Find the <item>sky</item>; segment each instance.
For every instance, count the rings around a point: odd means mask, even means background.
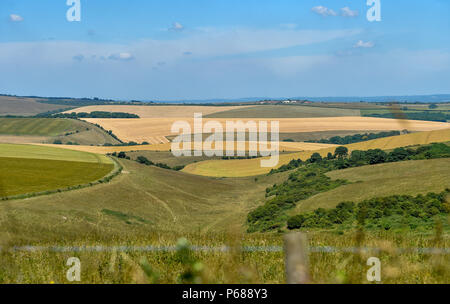
[[[369,21],[366,14],[372,5],[367,5],[366,0],[183,0],[80,0],[80,21],[69,22],[67,18],[67,0],[0,0],[0,94],[49,96],[94,97],[128,100],[175,100],[258,97],[279,97],[374,96],[430,94],[449,94],[450,88],[450,0],[380,0],[380,21]]]

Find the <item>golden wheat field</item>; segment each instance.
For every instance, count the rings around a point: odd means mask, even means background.
[[[171,150],[171,143],[164,143],[162,144],[130,146],[96,146],[74,145],[39,144],[34,144],[36,145],[66,149],[93,153],[104,154],[116,152],[147,151],[157,151],[166,152]],[[313,151],[332,147],[336,147],[336,145],[330,144],[298,142],[279,142],[279,150],[283,152]],[[252,142],[242,142],[245,146],[245,150],[239,149],[239,142],[235,142],[235,147],[234,151],[249,151]],[[262,142],[262,146],[267,146],[267,149],[258,149],[258,151],[265,150],[270,151],[271,147],[270,142],[266,143]],[[227,143],[223,142],[224,151]]]
[[[182,106],[175,105],[171,106],[151,106],[123,105],[97,105],[95,106],[86,106],[64,112],[65,113],[73,113],[71,112],[79,113],[83,112],[90,113],[95,111],[114,112],[123,112],[137,115],[141,118],[159,118],[166,117],[164,118],[177,117],[193,117],[194,113],[201,113],[205,116],[210,114],[232,110],[246,108],[247,106]]]
[[[281,133],[310,132],[341,130],[371,130],[384,131],[395,130],[426,131],[445,129],[450,127],[450,123],[423,121],[397,120],[380,118],[364,117],[328,117],[324,118],[286,118],[276,119],[279,123]],[[110,130],[123,141],[148,142],[152,144],[163,143],[168,143],[166,136],[177,135],[170,132],[173,124],[175,121],[187,121],[193,130],[194,117],[185,116],[185,118],[152,118],[130,119],[84,119],[88,122],[101,125],[105,130]],[[220,123],[225,127],[227,121],[235,122],[240,120],[244,122],[252,121],[256,122],[268,120],[264,119],[258,119],[244,118],[239,120],[223,119],[203,119],[203,124],[212,121],[216,121]]]
[[[185,167],[183,171],[188,173],[207,176],[220,177],[239,177],[259,175],[268,173],[273,168],[263,168],[260,164],[260,159],[247,159],[245,160],[209,160],[191,164]],[[414,133],[391,137],[377,139],[369,141],[346,145],[350,152],[354,150],[366,150],[379,148],[385,150],[394,149],[400,147],[428,144],[438,142],[450,142],[450,129]],[[304,160],[310,157],[312,153],[311,150],[297,153],[280,155],[278,167],[289,162],[292,159],[300,159]],[[335,147],[331,147],[314,151],[319,153],[325,157],[329,152],[334,153]]]

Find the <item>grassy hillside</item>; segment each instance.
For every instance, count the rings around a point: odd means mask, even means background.
[[[227,177],[238,177],[265,174],[269,172],[272,168],[264,168],[260,166],[260,159],[251,159],[247,160],[209,160],[192,164],[183,169],[184,172],[206,176]],[[450,129],[425,132],[421,132],[391,137],[377,139],[369,141],[351,144],[346,146],[350,151],[355,150],[384,149],[385,150],[394,149],[398,147],[402,147],[426,144],[437,142],[446,142],[450,141]],[[281,155],[278,166],[288,163],[290,160],[299,158],[304,160],[310,157],[313,152],[303,152]],[[325,157],[329,152],[334,152],[335,148],[328,148],[316,151]]]
[[[322,117],[353,116],[360,116],[360,111],[356,109],[349,109],[327,108],[291,105],[264,105],[262,106],[244,107],[221,112],[210,114],[205,117],[210,118],[299,118]]]
[[[10,158],[0,157],[0,166],[2,169],[0,172],[0,198],[24,194],[55,190],[88,183],[98,180],[112,171],[114,166],[111,164],[68,161],[18,158]]]
[[[118,141],[96,126],[85,122],[71,119],[30,118],[0,118],[0,136],[16,136],[18,137],[10,139],[16,142],[22,138],[24,142],[46,142],[51,143],[55,140],[59,140],[64,143],[71,142],[88,145],[92,144],[97,145],[102,145],[106,143],[116,144]],[[31,136],[35,137],[33,141]]]
[[[68,105],[49,104],[37,102],[35,98],[27,98],[7,96],[0,96],[0,116],[12,115],[25,116],[32,116],[40,113],[62,109],[67,109]]]
[[[0,134],[9,135],[23,135],[46,136],[55,136],[62,135],[67,132],[72,131],[74,132],[82,130],[82,123],[79,123],[73,120],[63,119],[32,118],[0,118]]]
[[[0,202],[0,243],[4,248],[13,245],[66,246],[171,246],[184,243],[179,239],[184,236],[196,246],[282,246],[282,236],[277,234],[262,235],[258,234],[246,235],[241,233],[246,213],[264,200],[264,188],[287,178],[284,173],[268,177],[220,180],[185,174],[178,172],[143,166],[134,162],[123,160],[124,173],[110,183],[74,191],[12,202]],[[181,252],[169,252],[157,251],[149,252],[108,250],[100,252],[94,251],[53,252],[43,251],[28,252],[10,251],[1,255],[0,282],[32,283],[66,283],[65,272],[62,268],[69,256],[78,256],[83,262],[82,283],[159,283],[193,282],[180,280],[182,275],[193,270],[193,262],[183,262]],[[350,231],[340,235],[328,233],[309,233],[310,246],[327,246],[346,247],[363,246],[384,248],[378,255],[388,267],[382,267],[383,283],[432,283],[447,282],[448,259],[415,253],[395,254],[395,247],[448,247],[448,238],[436,243],[433,236],[382,233],[365,235],[362,244],[360,235]],[[229,252],[192,252],[192,258],[203,266],[193,273],[195,279],[207,283],[285,283],[283,252],[243,252],[233,250]],[[328,253],[310,253],[312,281],[316,283],[365,283],[364,275],[367,270],[363,262],[374,253],[369,252],[354,256],[352,253],[334,252]]]
[[[395,195],[400,194],[411,195],[424,194],[430,192],[440,193],[447,188],[450,188],[450,161],[447,157],[446,159],[440,159],[409,161],[383,164],[333,171],[326,174],[333,180],[340,179],[346,180],[351,182],[351,184],[344,185],[332,190],[318,194],[298,203],[296,208],[292,211],[292,215],[301,212],[314,210],[318,208],[331,208],[344,201],[360,201],[376,197]]]
[[[0,144],[0,157],[25,159],[36,159],[55,160],[81,162],[111,164],[111,160],[107,156],[90,153],[57,148],[33,145],[2,144]]]

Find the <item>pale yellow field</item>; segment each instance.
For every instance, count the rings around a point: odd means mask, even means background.
[[[239,177],[259,175],[268,173],[272,168],[262,168],[260,164],[260,159],[247,159],[245,160],[209,160],[191,164],[185,167],[183,171],[188,173],[207,176],[220,177]],[[450,142],[450,129],[443,130],[429,131],[372,140],[370,141],[346,145],[350,152],[354,150],[365,150],[378,148],[386,150],[409,146],[439,142]],[[293,159],[300,159],[305,160],[309,158],[313,152],[309,151],[280,155],[280,159],[277,167],[287,163]],[[325,156],[330,152],[334,152],[335,148],[331,147],[315,151]]]
[[[175,105],[171,106],[153,106],[113,105],[99,105],[97,106],[90,106],[82,107],[64,112],[65,113],[71,113],[73,112],[78,113],[83,112],[90,113],[94,111],[117,112],[123,112],[137,115],[141,118],[159,118],[166,117],[164,118],[183,117],[193,117],[194,113],[202,113],[203,116],[219,112],[227,111],[235,109],[247,108],[249,106],[179,106]]]
[[[366,117],[332,117],[328,118],[292,118],[276,119],[280,124],[280,132],[285,133],[310,132],[340,130],[373,130],[382,131],[395,130],[426,131],[445,129],[450,127],[449,123],[423,121],[400,120]],[[193,130],[193,117],[188,117],[184,118],[152,118],[130,119],[84,119],[89,122],[99,124],[106,130],[110,130],[123,141],[134,141],[140,143],[145,141],[154,144],[168,142],[165,136],[176,135],[171,133],[172,124],[176,121],[187,121]],[[218,121],[225,127],[227,121],[239,121],[228,119],[203,119],[203,124],[209,121]],[[243,118],[242,121],[267,121],[267,119],[255,119]]]
[[[69,145],[41,144],[35,144],[42,146],[60,148],[66,149],[100,154],[104,154],[123,151],[125,152],[136,151],[161,151],[166,152],[171,150],[171,143],[165,143],[163,144],[146,145],[132,146],[114,146],[110,147],[98,146]],[[308,143],[300,142],[279,142],[279,150],[282,152],[311,151],[337,146],[330,144]],[[245,142],[245,151],[249,151],[249,142]],[[237,149],[237,141],[235,144],[235,152]],[[226,141],[223,144],[224,149],[226,146]],[[270,142],[267,147],[270,149]]]

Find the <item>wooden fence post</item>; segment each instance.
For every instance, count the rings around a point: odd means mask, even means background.
[[[306,284],[310,282],[309,269],[309,252],[307,236],[305,233],[298,232],[286,234],[284,238],[285,260],[286,274],[287,284]]]

